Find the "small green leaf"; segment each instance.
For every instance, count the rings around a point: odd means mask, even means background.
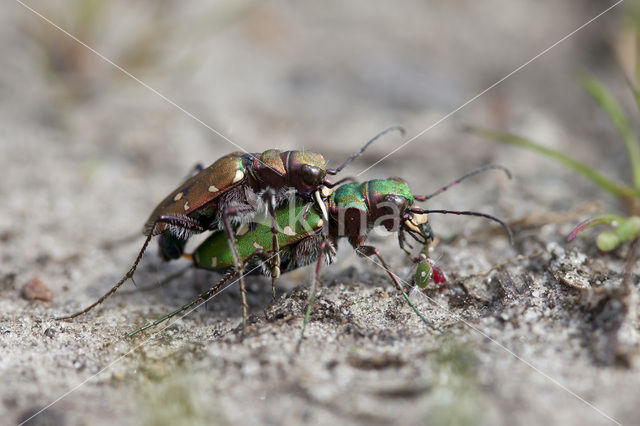
[[[522,147],[534,151],[538,152],[563,164],[572,168],[583,175],[602,188],[616,196],[621,198],[628,197],[640,198],[640,191],[634,188],[618,185],[602,175],[593,168],[570,157],[558,151],[548,148],[537,143],[521,137],[506,133],[483,129],[471,128],[470,132],[485,138],[508,144]]]
[[[615,234],[619,237],[622,242],[628,241],[637,236],[640,231],[640,217],[636,216],[633,216],[620,222],[620,223],[614,230]]]
[[[620,238],[612,231],[604,231],[597,237],[596,244],[599,249],[606,252],[615,249],[620,242]]]

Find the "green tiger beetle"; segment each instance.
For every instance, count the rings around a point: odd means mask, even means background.
[[[428,244],[433,237],[426,214],[435,213],[479,216],[495,221],[505,228],[511,241],[513,235],[507,224],[492,215],[469,211],[435,210],[422,209],[415,206],[415,201],[425,201],[467,178],[485,171],[495,169],[502,170],[510,176],[508,170],[500,166],[487,166],[472,171],[427,196],[414,196],[405,180],[397,178],[373,180],[361,183],[348,183],[341,186],[326,199],[326,207],[329,214],[328,236],[322,232],[325,223],[320,212],[308,204],[299,201],[275,210],[275,216],[278,228],[278,248],[280,256],[279,272],[286,272],[309,264],[316,260],[315,278],[311,289],[301,335],[306,327],[317,290],[323,255],[329,264],[333,259],[334,249],[339,238],[346,238],[359,255],[368,257],[375,256],[410,306],[426,325],[433,326],[415,307],[396,276],[392,272],[376,247],[364,244],[368,233],[379,224],[390,232],[397,232],[400,247],[410,256],[406,234],[425,247],[414,261],[418,263],[415,282],[423,288],[432,274],[435,282],[445,281],[444,274],[428,258]],[[129,336],[156,325],[186,310],[201,300],[206,300],[221,289],[233,276],[241,273],[235,268],[234,259],[223,231],[216,231],[198,246],[190,257],[195,267],[226,273],[220,282],[191,302],[155,321],[129,334]],[[260,269],[264,275],[272,274],[273,253],[276,246],[272,243],[270,226],[256,222],[244,232],[237,235],[238,254],[246,267],[252,270]]]
[[[327,179],[327,175],[336,175],[365,151],[367,147],[386,133],[396,130],[404,134],[404,129],[399,126],[393,126],[384,130],[371,139],[336,169],[327,168],[325,158],[320,154],[308,151],[283,151],[272,149],[259,153],[248,153],[234,152],[219,159],[207,168],[198,167],[198,172],[169,194],[153,211],[144,225],[143,233],[146,238],[131,268],[111,289],[95,302],[81,311],[56,319],[72,319],[86,313],[116,292],[119,287],[132,277],[153,236],[161,235],[159,242],[160,254],[166,260],[179,258],[189,237],[194,234],[220,229],[224,230],[234,259],[235,268],[241,271],[242,265],[235,240],[235,227],[252,222],[259,212],[265,212],[271,217],[271,231],[275,257],[273,261],[273,284],[278,275],[279,256],[276,220],[274,210],[287,199],[287,193],[293,189],[303,200],[316,202],[326,222],[328,218],[323,199],[331,193],[333,188],[349,178],[333,182]],[[243,308],[246,312],[246,292],[241,273],[239,283],[243,300]]]

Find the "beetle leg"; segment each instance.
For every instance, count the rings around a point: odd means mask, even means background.
[[[402,228],[400,228],[398,232],[398,242],[401,249],[409,256],[411,256],[411,254],[410,250],[405,247],[405,244],[411,248],[411,246],[406,239]]]
[[[233,230],[229,217],[234,210],[233,207],[222,209],[222,215],[223,225],[227,234],[228,242],[232,252],[234,263],[234,269],[239,275],[239,286],[241,291],[242,301],[243,327],[245,330],[247,325],[248,309],[246,298],[246,289],[244,283],[243,275],[244,268],[239,256],[235,239],[235,233]]]
[[[196,163],[193,168],[187,176],[186,180],[184,181],[189,180],[189,179],[203,171],[205,168],[204,164],[200,163]]]
[[[306,205],[304,210],[303,213],[303,220],[305,220],[306,222],[307,216],[312,206],[312,204],[310,203]]]
[[[353,177],[346,177],[334,182],[332,182],[326,179],[322,183],[328,188],[333,188],[344,183],[344,182],[351,181],[355,182],[357,180]]]
[[[151,240],[155,235],[155,229],[157,225],[162,223],[177,226],[189,230],[198,231],[202,232],[205,229],[194,220],[187,217],[179,217],[163,215],[157,218],[151,227],[142,247],[129,271],[106,293],[95,302],[86,308],[71,315],[54,318],[57,320],[72,319],[88,312],[96,306],[100,304],[106,299],[115,293],[120,286],[133,277],[139,263]]]
[[[403,296],[409,305],[425,324],[434,330],[438,330],[430,321],[425,318],[423,314],[419,311],[411,301],[408,295],[402,286],[397,277],[389,268],[377,248],[373,246],[362,245],[356,248],[356,251],[359,255],[371,258],[373,255],[377,258],[382,266],[389,276],[397,289],[401,292]]]
[[[268,189],[266,193],[267,199],[267,206],[269,215],[271,219],[272,247],[273,255],[271,261],[271,269],[272,299],[275,300],[276,292],[275,284],[280,275],[280,252],[279,243],[277,237],[279,231],[275,213],[275,193],[273,189]]]
[[[127,334],[127,337],[131,337],[136,334],[142,331],[159,324],[184,311],[188,309],[195,304],[201,300],[204,302],[209,299],[212,295],[216,294],[225,283],[235,275],[236,271],[234,270],[226,274],[216,285],[211,288],[206,292],[199,295],[198,298],[179,308],[157,320],[152,323],[146,325],[134,331]]]
[[[120,296],[134,294],[142,292],[149,291],[159,288],[166,285],[177,278],[181,277],[183,275],[189,270],[193,267],[192,263],[179,270],[150,285],[135,288],[135,289],[122,290],[117,294]],[[184,254],[181,256],[190,259],[191,255]]]
[[[325,249],[331,246],[329,242],[324,238],[320,247],[320,254],[318,257],[315,270],[314,280],[309,294],[309,298],[304,317],[303,324],[298,342],[296,347],[296,351],[298,352],[302,343],[305,330],[310,318],[310,314],[312,309],[313,303],[315,302],[316,294],[319,282],[319,278]]]

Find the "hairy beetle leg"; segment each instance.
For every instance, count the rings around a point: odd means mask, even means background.
[[[408,295],[398,280],[395,274],[391,271],[377,248],[373,246],[362,245],[357,248],[357,253],[362,256],[370,257],[375,256],[383,267],[396,287],[402,294],[409,305],[425,324],[434,330],[439,331],[416,307],[411,301]]]
[[[248,311],[248,307],[246,295],[246,288],[244,282],[244,266],[240,261],[240,257],[237,248],[235,237],[235,233],[231,225],[230,216],[232,216],[239,211],[241,206],[233,207],[234,206],[225,208],[222,212],[222,220],[227,235],[229,246],[231,247],[234,263],[234,269],[238,274],[238,278],[242,301],[243,329],[246,329],[247,325]]]
[[[216,294],[225,283],[235,275],[235,271],[230,271],[214,286],[206,292],[199,295],[199,297],[157,320],[142,327],[134,331],[127,334],[127,337],[131,337],[140,332],[157,325],[188,309],[194,305],[201,300],[204,302],[209,299],[212,295]]]
[[[185,217],[179,217],[163,215],[157,218],[150,229],[150,231],[145,240],[142,247],[129,271],[106,293],[95,302],[84,309],[68,316],[56,317],[55,320],[73,319],[88,312],[116,292],[118,288],[124,284],[127,280],[132,279],[137,267],[143,256],[151,240],[155,235],[155,229],[157,225],[162,223],[179,227],[184,229],[198,231],[202,232],[204,229],[200,224],[192,219]]]
[[[314,279],[312,286],[310,290],[308,302],[305,312],[305,316],[303,322],[303,324],[298,342],[296,346],[296,351],[298,353],[303,340],[305,330],[310,318],[310,314],[316,297],[317,290],[319,283],[319,278],[322,265],[324,251],[328,248],[332,248],[331,244],[324,238],[320,248],[320,255],[317,261],[315,270]]]

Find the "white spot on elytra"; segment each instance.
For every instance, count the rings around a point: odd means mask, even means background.
[[[232,183],[236,183],[240,181],[244,178],[244,172],[241,170],[236,170],[236,172],[233,180]]]
[[[185,211],[189,210],[188,199],[186,202],[185,200],[184,209]]]
[[[290,227],[292,226],[286,226],[285,228],[284,226],[283,233],[286,235],[291,236],[295,236],[296,234],[292,228]]]
[[[318,219],[317,225],[318,227],[322,227],[324,223],[322,219]]]
[[[216,267],[217,265],[217,257],[212,257],[211,260],[211,265],[212,267]]]
[[[184,195],[183,192],[179,192],[181,193],[176,194],[174,198],[174,201],[179,201],[183,196]]]
[[[211,185],[210,187],[209,185],[208,191],[214,193],[219,191],[219,190],[215,185]]]
[[[254,248],[259,249],[263,249],[265,248],[258,243],[259,242],[254,242],[253,244]]]

